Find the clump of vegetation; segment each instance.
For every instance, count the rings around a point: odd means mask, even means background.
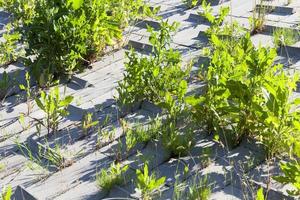
[[[292,196],[299,196],[300,194],[300,165],[299,161],[300,155],[300,143],[296,141],[293,152],[294,153],[296,157],[289,162],[282,162],[280,165],[281,171],[282,169],[283,175],[281,176],[273,177],[275,180],[283,184],[290,184],[296,189],[291,190],[287,190],[287,193]]]
[[[171,33],[175,31],[178,25],[177,23],[170,24],[166,21],[161,23],[161,29],[157,31],[150,27],[147,28],[151,35],[149,41],[153,46],[153,50],[150,56],[141,57],[133,50],[126,54],[129,61],[125,64],[125,70],[124,79],[120,82],[117,89],[119,96],[118,100],[121,105],[133,105],[134,103],[146,100],[156,104],[159,104],[165,101],[166,94],[173,96],[177,96],[180,92],[183,85],[187,85],[185,79],[189,76],[190,66],[185,69],[182,68],[181,57],[180,53],[170,48],[171,37]]]
[[[271,6],[272,1],[267,2],[271,5],[265,4],[262,4],[265,2],[262,0],[255,0],[255,1],[254,5],[256,6],[253,11],[253,17],[249,18],[250,27],[251,33],[252,35],[263,31],[264,30],[265,18],[267,14],[273,10],[273,7]],[[257,4],[258,3],[260,4]]]
[[[276,47],[278,47],[292,45],[298,41],[299,41],[300,37],[299,31],[290,29],[280,28],[276,28],[273,33],[273,40]]]
[[[192,128],[193,127],[189,127],[181,129],[180,128],[177,121],[179,119],[173,119],[173,121],[170,117],[169,119],[164,125],[162,128],[162,141],[165,148],[171,153],[171,157],[178,157],[187,155],[190,150],[194,145],[194,134]]]
[[[27,56],[34,56],[34,58],[28,60],[27,64],[30,68],[33,76],[42,87],[53,79],[64,76],[68,77],[75,72],[83,69],[83,66],[92,62],[100,55],[104,52],[107,46],[113,46],[121,42],[122,38],[122,31],[131,21],[144,16],[153,14],[150,8],[141,0],[131,0],[127,1],[123,0],[100,0],[96,1],[92,0],[85,1],[81,0],[70,0],[66,1],[62,0],[53,1],[41,0],[32,0],[28,1],[20,0],[0,0],[0,6],[13,15],[13,23],[16,31],[20,32],[21,36],[21,42],[26,44],[26,52]]]
[[[5,40],[0,42],[0,66],[5,66],[17,60],[18,56],[21,55],[21,52],[18,52],[17,49],[17,43],[20,38],[20,34],[17,32],[13,32],[12,30],[12,26],[13,25],[9,24],[5,26],[5,28],[7,32],[3,34],[2,38]]]
[[[45,120],[38,120],[36,119],[40,126],[41,125],[48,129],[47,130],[48,134],[52,133],[56,133],[58,129],[59,121],[61,118],[65,117],[69,114],[67,110],[68,105],[73,101],[73,96],[67,96],[63,98],[61,98],[58,86],[55,87],[55,88],[51,90],[48,94],[46,92],[42,91],[41,92],[41,96],[40,98],[36,98],[35,101],[39,108],[45,112],[46,114]]]
[[[158,179],[154,173],[153,172],[150,176],[148,166],[147,162],[144,166],[143,171],[138,169],[136,172],[137,178],[136,182],[136,186],[137,190],[141,193],[141,196],[143,200],[151,200],[159,190],[164,184],[166,179],[166,177],[162,177]]]
[[[12,187],[10,186],[6,187],[3,187],[2,189],[1,196],[1,200],[11,200],[12,194]]]
[[[128,129],[126,132],[126,144],[127,150],[129,150],[133,148],[137,143],[148,142],[152,139],[154,139],[158,137],[160,133],[160,130],[162,126],[162,122],[161,119],[157,117],[148,124],[144,125],[138,125],[131,129]]]
[[[262,47],[256,48],[252,44],[249,33],[236,40],[222,40],[218,34],[219,30],[213,30],[210,35],[210,43],[213,50],[209,55],[211,60],[205,71],[200,71],[206,85],[205,93],[197,97],[193,96],[186,99],[186,102],[191,105],[194,115],[198,122],[207,127],[208,132],[218,134],[223,140],[227,146],[233,147],[239,144],[244,136],[253,136],[263,142],[268,150],[273,153],[289,147],[287,142],[294,130],[293,123],[299,113],[290,111],[295,102],[289,101],[290,96],[296,88],[297,75],[289,76],[283,69],[283,65],[275,65],[274,61],[277,55],[275,49],[266,48]]]
[[[96,175],[96,179],[98,187],[99,187],[107,191],[108,191],[115,185],[120,185],[124,183],[124,175],[130,166],[126,165],[122,167],[119,163],[116,164],[112,163],[109,169],[103,169]]]
[[[177,180],[174,186],[174,190],[173,199],[180,200],[180,199],[195,200],[208,200],[211,194],[211,186],[209,185],[207,176],[201,177],[199,181],[199,177],[196,176],[191,182],[188,186],[187,183],[184,183],[178,184]]]

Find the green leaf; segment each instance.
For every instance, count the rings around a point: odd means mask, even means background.
[[[263,192],[263,188],[261,187],[257,192],[256,200],[264,200],[265,199],[264,196]]]
[[[22,84],[20,84],[19,87],[21,90],[25,90],[25,86]]]
[[[185,102],[190,105],[194,107],[199,105],[200,104],[205,101],[205,97],[202,96],[198,98],[194,96],[189,96],[185,98]]]
[[[45,110],[45,108],[40,99],[38,98],[36,98],[35,101],[38,106],[41,110]]]
[[[72,4],[73,9],[76,10],[80,8],[83,4],[84,0],[68,0],[69,5]]]
[[[68,96],[66,97],[65,98],[65,99],[61,101],[60,100],[59,106],[62,107],[68,106],[73,100],[75,98],[72,96]]]

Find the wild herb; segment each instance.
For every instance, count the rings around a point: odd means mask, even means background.
[[[298,30],[287,29],[283,28],[275,28],[273,32],[273,40],[276,47],[278,47],[292,45],[298,41],[299,41],[300,37],[300,34]]]
[[[97,185],[101,188],[107,191],[108,191],[115,185],[120,185],[125,182],[124,178],[124,175],[130,166],[126,165],[122,167],[119,163],[116,164],[112,163],[109,169],[102,169],[96,176]]]
[[[286,190],[289,195],[295,196],[299,196],[300,194],[300,165],[299,161],[300,155],[300,146],[299,139],[294,145],[294,149],[293,153],[295,154],[295,158],[288,162],[281,162],[280,166],[281,170],[283,173],[283,175],[274,177],[272,178],[279,182],[283,184],[289,184],[293,185],[294,189],[290,190]]]
[[[82,121],[82,129],[85,135],[87,135],[93,127],[97,126],[99,123],[99,121],[94,121],[93,118],[93,113],[88,113],[84,115]]]
[[[26,44],[26,52],[27,56],[34,56],[34,58],[28,60],[26,64],[30,67],[32,75],[40,86],[44,86],[49,82],[63,76],[70,78],[70,75],[79,70],[82,70],[84,65],[90,64],[100,55],[104,52],[107,46],[113,46],[121,41],[123,28],[127,26],[129,22],[143,16],[153,14],[150,8],[141,0],[128,0],[130,1],[118,0],[90,0],[86,1],[76,0],[59,0],[55,1],[39,0],[32,0],[28,1],[20,0],[2,0],[0,4],[3,8],[12,14],[15,29],[21,33],[21,42]]]
[[[227,146],[232,147],[240,143],[245,135],[259,138],[263,141],[270,153],[288,146],[286,142],[294,129],[291,125],[298,113],[290,112],[293,103],[289,101],[289,97],[296,88],[297,75],[291,76],[287,75],[283,70],[282,65],[275,65],[274,61],[277,55],[275,49],[267,48],[263,47],[255,48],[252,43],[250,38],[250,34],[243,35],[234,42],[231,40],[223,40],[213,31],[209,39],[213,50],[210,55],[210,63],[201,75],[206,83],[206,88],[203,95],[196,97],[187,97],[186,102],[192,106],[192,112],[200,123],[207,127],[208,132],[212,132],[219,135],[223,140]]]
[[[1,41],[0,44],[0,66],[5,66],[17,60],[18,57],[21,52],[18,52],[17,49],[17,42],[20,38],[20,34],[18,32],[14,32],[12,31],[12,27],[10,24],[5,26],[7,32],[3,34],[3,37],[4,41]]]
[[[36,98],[35,101],[39,108],[45,112],[46,113],[46,117],[44,121],[42,120],[38,120],[38,123],[43,126],[47,128],[47,130],[48,134],[57,132],[60,119],[67,116],[69,114],[67,110],[66,110],[69,105],[72,101],[73,100],[73,96],[67,96],[63,98],[61,98],[58,86],[57,86],[53,89],[47,94],[43,91],[41,92],[41,96],[40,98]]]
[[[29,115],[30,114],[33,107],[33,105],[31,101],[32,97],[31,86],[30,82],[31,80],[31,76],[30,78],[29,72],[26,72],[25,76],[26,82],[26,87],[24,84],[20,84],[19,86],[20,90],[25,91],[26,93],[26,99],[27,107],[27,111],[26,115]]]
[[[138,169],[139,170],[136,170],[137,179],[136,180],[136,184],[137,190],[141,192],[142,199],[147,200],[151,200],[155,194],[164,184],[166,179],[166,177],[156,178],[156,176],[153,172],[150,176],[148,166],[147,162],[144,166],[143,171]]]
[[[133,50],[126,54],[129,61],[125,64],[125,70],[124,79],[120,81],[117,89],[119,96],[118,100],[121,105],[129,105],[146,100],[158,104],[164,102],[167,94],[168,94],[175,98],[181,93],[182,87],[187,85],[185,79],[188,77],[191,67],[182,68],[181,57],[179,52],[170,48],[171,37],[171,33],[176,30],[177,23],[170,24],[166,21],[161,23],[161,29],[157,31],[150,27],[148,27],[148,32],[150,32],[150,36],[149,40],[153,47],[152,55],[141,57]]]
[[[159,135],[160,133],[160,129],[162,125],[161,119],[160,118],[156,118],[148,124],[144,125],[138,125],[131,129],[128,129],[126,132],[126,144],[127,150],[129,150],[133,148],[137,143],[148,142],[152,139],[156,139]]]

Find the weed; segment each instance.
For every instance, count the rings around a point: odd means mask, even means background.
[[[190,128],[186,130],[183,131],[185,132],[180,132],[176,126],[177,125],[172,122],[168,123],[166,123],[163,128],[165,130],[161,131],[163,132],[162,138],[164,147],[171,152],[173,158],[174,157],[178,157],[187,155],[189,151],[194,145],[194,134],[192,130]]]
[[[30,77],[29,72],[26,72],[25,76],[26,82],[26,87],[24,84],[20,84],[19,87],[22,90],[26,92],[26,98],[27,108],[27,112],[26,114],[27,116],[30,115],[31,111],[33,107],[33,104],[31,103],[32,95],[30,84]]]
[[[87,135],[91,129],[99,124],[99,122],[97,121],[93,121],[93,113],[88,113],[84,115],[82,121],[82,129],[85,135]]]
[[[258,189],[256,196],[256,200],[265,200],[264,191],[263,193],[263,188],[259,188],[261,189]]]
[[[189,186],[185,183],[181,183],[179,184],[177,180],[174,186],[174,199],[178,200],[182,199],[193,200],[208,200],[211,194],[211,188],[209,185],[207,176],[202,177],[199,181],[195,181],[198,179],[194,178],[193,179]]]
[[[104,52],[107,46],[114,46],[121,41],[123,28],[128,26],[128,22],[144,16],[153,14],[150,8],[141,0],[100,0],[96,1],[92,0],[85,1],[69,0],[67,1],[63,0],[53,1],[41,0],[37,1],[33,0],[1,0],[0,5],[7,11],[12,14],[14,28],[21,33],[21,42],[27,44],[26,53],[29,56],[35,56],[35,59],[27,59],[26,65],[30,67],[32,75],[40,86],[45,86],[54,79],[62,77],[70,78],[73,73],[79,71],[83,70],[83,66],[88,65]]]
[[[69,105],[72,101],[73,100],[73,96],[66,96],[63,100],[60,96],[59,89],[57,85],[56,87],[47,94],[43,91],[41,93],[41,98],[36,98],[35,101],[40,109],[44,111],[46,113],[46,117],[45,121],[39,120],[38,121],[39,124],[47,128],[47,132],[49,135],[52,129],[52,133],[56,133],[58,128],[59,122],[59,120],[63,117],[67,116],[69,114],[67,110],[66,110]]]
[[[290,195],[295,196],[299,196],[300,194],[300,162],[299,164],[300,153],[299,148],[300,150],[300,143],[298,142],[296,142],[294,147],[294,151],[293,151],[296,156],[296,158],[289,162],[282,162],[280,165],[281,170],[283,173],[283,175],[274,177],[272,178],[279,182],[283,184],[291,184],[296,189],[291,190],[287,190],[287,193]]]
[[[122,167],[121,166],[119,163],[115,164],[116,163],[112,163],[109,169],[101,169],[101,170],[96,176],[96,181],[98,186],[106,191],[108,191],[115,185],[120,185],[124,183],[124,175],[130,166],[126,165]]]
[[[265,1],[261,0],[258,0],[259,2],[258,6],[257,4],[257,0],[255,0],[255,6],[253,13],[253,17],[251,17],[249,18],[249,22],[251,26],[250,28],[251,32],[252,35],[263,31],[264,27],[265,20],[266,14],[267,14],[274,8],[270,5],[262,4]],[[269,1],[269,2],[271,5],[272,1]]]
[[[20,34],[17,32],[13,32],[12,30],[12,26],[13,25],[9,24],[5,26],[7,33],[3,34],[4,41],[0,42],[0,66],[5,66],[17,60],[18,57],[20,53],[16,51],[17,47],[17,42],[20,38]]]
[[[171,33],[175,31],[178,25],[177,23],[170,24],[166,21],[161,23],[161,29],[157,32],[152,28],[148,26],[148,32],[150,32],[150,36],[149,40],[153,47],[152,54],[148,57],[141,57],[132,49],[127,55],[129,62],[125,63],[125,70],[124,79],[120,81],[117,89],[118,93],[118,101],[121,106],[129,105],[146,100],[158,104],[163,102],[167,93],[173,97],[177,96],[180,93],[181,85],[187,85],[185,80],[189,74],[191,66],[189,66],[185,69],[182,69],[181,64],[181,57],[179,52],[169,48],[171,40]]]
[[[148,200],[152,199],[154,194],[164,185],[166,178],[167,177],[162,177],[158,179],[157,179],[155,174],[153,172],[150,176],[149,172],[148,165],[147,162],[144,166],[143,171],[138,169],[139,170],[136,170],[137,179],[136,182],[136,186],[137,190],[141,192],[142,199],[147,200]]]
[[[198,0],[183,0],[183,3],[190,9],[196,7],[198,3]]]
[[[300,37],[299,32],[296,30],[281,28],[276,28],[273,33],[273,40],[276,47],[278,47],[292,45],[298,41]]]
[[[1,200],[11,200],[12,194],[12,187],[10,186],[6,186],[8,187],[3,187],[2,189],[1,196]]]
[[[217,36],[212,34],[210,40],[214,50],[211,55],[211,61],[204,75],[207,86],[205,93],[195,98],[190,96],[185,100],[193,107],[192,111],[198,121],[203,122],[209,132],[214,132],[220,135],[227,146],[233,147],[240,143],[243,135],[251,135],[257,137],[261,135],[266,146],[269,151],[277,150],[282,146],[281,144],[291,132],[291,120],[295,117],[295,113],[289,113],[291,105],[288,100],[294,90],[296,85],[297,75],[290,77],[283,70],[283,65],[274,65],[274,60],[276,56],[276,50],[262,47],[256,49],[253,45],[250,38],[250,33],[243,36],[232,45],[232,41],[226,41],[222,40]],[[273,103],[276,103],[277,107],[272,107]],[[281,125],[277,124],[280,120]]]
[[[132,129],[128,129],[126,132],[126,142],[127,150],[129,150],[133,148],[137,143],[147,142],[153,139],[157,138],[160,132],[160,129],[162,125],[161,119],[159,119],[158,117],[146,125],[138,125]]]
[[[230,10],[229,7],[221,7],[219,14],[220,15],[214,16],[212,13],[212,9],[209,3],[205,0],[201,2],[203,3],[202,4],[203,12],[201,12],[198,14],[202,16],[210,23],[210,27],[206,30],[206,34],[209,36],[214,33],[215,34],[231,34],[229,33],[225,33],[223,28],[221,27],[223,24],[225,19],[229,13]]]
[[[208,200],[211,194],[211,190],[208,184],[208,180],[207,176],[204,176],[204,177],[200,179],[200,183],[198,184],[194,181],[191,187],[188,188],[187,195],[187,199],[190,200]]]

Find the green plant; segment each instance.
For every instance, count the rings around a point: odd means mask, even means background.
[[[162,125],[161,119],[157,117],[148,124],[144,125],[138,125],[131,129],[128,129],[126,132],[126,144],[127,150],[129,150],[133,148],[137,143],[147,142],[153,139],[157,138],[160,132],[160,129]]]
[[[98,187],[99,187],[107,191],[108,191],[115,185],[121,185],[123,182],[124,184],[124,175],[130,166],[126,165],[122,167],[118,162],[117,164],[113,163],[112,163],[109,169],[101,169],[101,170],[96,176],[96,180]]]
[[[174,121],[168,121],[170,122],[164,124],[162,132],[162,139],[164,147],[171,152],[173,158],[174,157],[178,157],[187,155],[190,150],[194,145],[194,134],[191,128],[192,127],[187,128],[183,130],[178,129],[177,124],[174,123]]]
[[[153,47],[152,55],[145,57],[140,57],[138,53],[133,50],[126,54],[129,62],[125,63],[125,70],[124,79],[120,81],[117,89],[118,93],[118,101],[122,106],[127,105],[131,106],[135,103],[146,100],[158,104],[164,102],[167,93],[175,98],[181,93],[182,87],[187,85],[185,80],[188,76],[192,65],[187,66],[184,70],[181,65],[181,57],[179,52],[170,48],[171,36],[171,32],[176,31],[177,23],[169,25],[167,21],[161,23],[161,29],[157,32],[152,28],[148,26],[148,32],[150,32],[150,36],[149,40]]]
[[[28,1],[24,0],[2,0],[0,4],[4,9],[13,14],[13,24],[16,30],[22,34],[21,42],[26,44],[26,52],[27,56],[34,56],[34,59],[28,59],[26,64],[30,67],[32,75],[40,86],[44,86],[51,81],[60,77],[65,77],[69,78],[73,73],[83,69],[83,66],[92,62],[99,56],[104,53],[107,46],[113,46],[121,41],[123,28],[128,26],[128,22],[144,16],[153,14],[150,8],[141,0],[131,0],[127,1],[123,0],[90,0],[86,1],[80,0],[57,0],[53,1],[41,0],[32,0]]]
[[[207,176],[204,176],[204,177],[200,179],[200,181],[199,185],[194,181],[191,187],[189,187],[187,193],[187,198],[185,199],[192,200],[208,200],[211,194],[211,189],[208,184],[208,180]]]
[[[12,30],[12,26],[13,25],[9,24],[5,26],[7,33],[4,33],[3,36],[4,41],[0,41],[0,66],[5,66],[13,62],[17,59],[21,52],[18,52],[17,49],[17,42],[20,38],[20,34],[17,32],[13,32]]]
[[[62,150],[60,146],[57,144],[56,143],[54,148],[52,148],[48,145],[45,145],[45,149],[40,148],[39,151],[39,155],[41,158],[45,158],[47,160],[56,167],[60,169],[67,167],[71,165],[72,165],[73,161],[71,160],[66,159],[65,155],[64,155]]]
[[[202,3],[203,12],[199,12],[199,15],[204,17],[210,24],[210,27],[206,30],[206,34],[209,36],[214,33],[215,34],[230,34],[230,32],[226,32],[224,28],[225,27],[221,27],[223,24],[225,19],[229,13],[230,10],[229,7],[221,7],[219,13],[216,17],[213,13],[212,15],[212,8],[209,3],[208,4],[206,0],[203,0]]]
[[[297,42],[300,38],[299,32],[296,30],[281,28],[276,28],[273,32],[273,40],[276,47],[291,45],[292,45]]]
[[[12,187],[10,186],[6,187],[3,187],[2,189],[1,196],[1,200],[11,200],[12,194]]]
[[[294,146],[294,150],[293,152],[296,156],[296,158],[291,161],[287,162],[281,162],[280,165],[281,170],[283,173],[283,175],[274,177],[272,178],[279,182],[283,184],[289,184],[293,185],[294,189],[292,190],[287,190],[287,193],[290,195],[295,196],[299,196],[300,194],[300,162],[299,164],[300,153],[299,148],[300,150],[300,143],[298,142],[296,142]]]
[[[265,200],[264,191],[263,193],[263,188],[261,187],[262,188],[258,189],[256,196],[256,200]]]
[[[183,3],[190,9],[195,7],[196,5],[197,7],[198,1],[199,0],[183,0]]]
[[[148,200],[152,199],[153,195],[164,185],[166,177],[162,177],[158,179],[157,179],[155,174],[153,172],[150,176],[149,172],[148,165],[147,162],[144,166],[143,171],[138,169],[136,172],[137,177],[136,184],[137,189],[141,192],[142,198],[142,199],[147,200]]]
[[[195,114],[196,120],[206,127],[209,133],[214,133],[219,135],[227,147],[233,147],[239,144],[244,135],[251,136],[262,140],[268,150],[271,154],[283,148],[288,148],[287,141],[291,135],[293,128],[292,121],[298,116],[297,112],[291,112],[291,107],[294,103],[289,101],[292,93],[296,88],[297,75],[291,76],[284,72],[282,65],[275,65],[274,61],[276,57],[276,50],[263,47],[255,48],[252,43],[250,38],[250,34],[243,35],[235,40],[224,40],[214,30],[209,38],[213,51],[209,52],[210,62],[203,71],[200,72],[204,80],[206,87],[203,94],[198,96],[187,97],[186,101],[192,108],[191,112]]]
[[[255,0],[254,4],[255,6],[254,10],[253,11],[253,16],[249,18],[250,27],[251,33],[252,35],[263,31],[264,27],[265,20],[266,14],[267,14],[273,10],[273,8],[271,5],[272,1],[269,1],[268,4],[262,4],[266,1],[261,0]],[[259,4],[257,4],[257,1],[258,1]]]
[[[39,108],[45,112],[46,113],[46,117],[44,121],[40,120],[37,120],[39,124],[47,128],[48,135],[49,133],[50,135],[51,129],[53,133],[56,133],[58,128],[59,122],[59,121],[62,117],[66,117],[69,114],[67,110],[66,110],[69,105],[73,100],[73,96],[67,96],[62,99],[60,95],[59,89],[57,85],[54,89],[53,89],[47,94],[43,91],[41,92],[41,96],[40,98],[36,98],[35,101]]]
[[[25,91],[26,93],[26,99],[27,107],[27,111],[26,115],[28,116],[30,114],[33,107],[33,105],[31,101],[32,97],[31,87],[30,82],[31,78],[30,77],[29,72],[26,72],[25,76],[26,82],[26,87],[24,84],[20,84],[19,86],[20,90]]]
[[[11,73],[10,75],[4,70],[2,74],[2,77],[0,81],[0,99],[5,100],[5,99],[7,96],[7,95],[11,94],[11,93],[17,85],[18,81],[17,82],[17,78],[19,75],[19,70],[16,71]]]
[[[181,183],[179,184],[177,180],[174,186],[174,190],[173,199],[180,200],[180,199],[195,200],[208,200],[211,194],[211,188],[209,185],[207,176],[202,177],[204,178],[200,178],[200,180],[197,180],[197,178],[193,178],[193,179],[189,184],[187,183]]]
[[[93,121],[93,113],[88,113],[84,115],[82,121],[82,129],[85,135],[87,135],[91,129],[92,128],[98,125],[99,123],[99,121]]]

